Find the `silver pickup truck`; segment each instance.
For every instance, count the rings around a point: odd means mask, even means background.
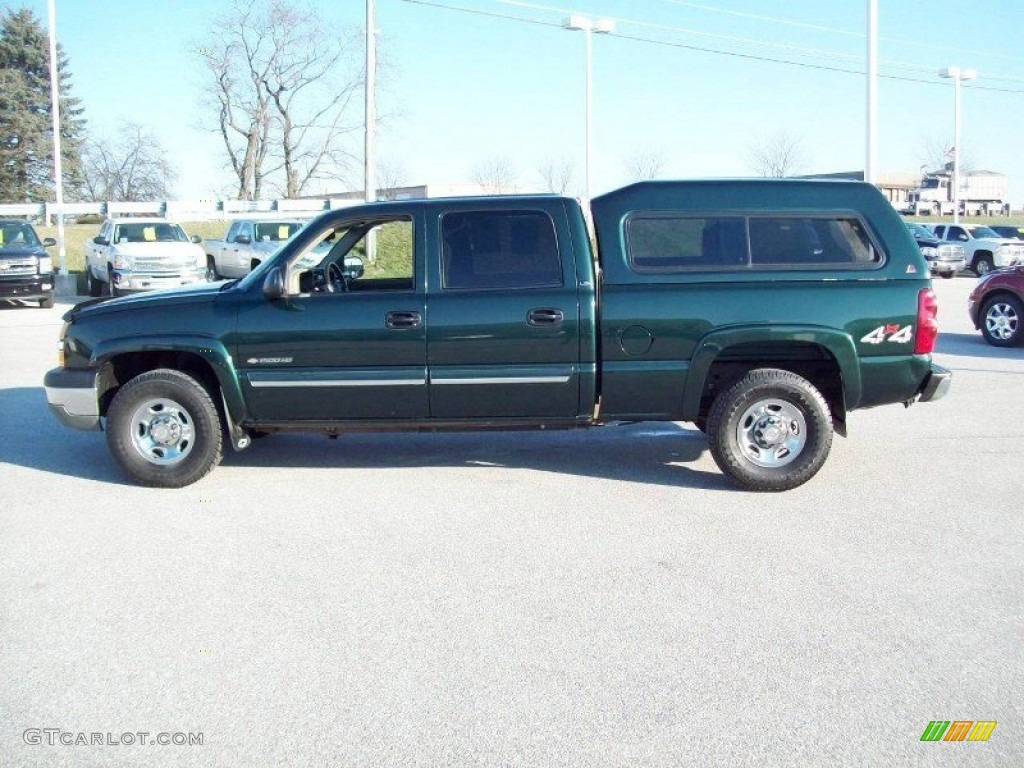
[[[252,269],[276,250],[303,226],[303,222],[292,220],[272,220],[240,219],[232,222],[224,239],[204,239],[208,280],[212,281],[225,277],[236,278],[248,274]]]

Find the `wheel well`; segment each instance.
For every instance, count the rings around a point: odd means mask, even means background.
[[[985,295],[983,299],[980,303],[980,307],[983,308],[991,301],[998,298],[1011,298],[1019,302],[1024,302],[1024,298],[1005,288],[1000,288]]]
[[[761,342],[732,346],[723,351],[713,362],[705,379],[699,411],[699,421],[704,422],[715,398],[751,370],[758,368],[775,368],[789,371],[806,379],[819,390],[829,406],[836,431],[845,435],[845,421],[846,413],[842,374],[839,364],[828,349],[814,343],[785,341],[781,342]]]
[[[974,255],[972,261],[976,261],[980,258],[984,257],[988,257],[991,262],[992,256],[992,252],[985,250],[977,250]]]
[[[104,365],[100,373],[100,413],[105,416],[111,401],[119,388],[138,375],[155,369],[164,368],[180,371],[193,377],[205,387],[218,407],[220,386],[214,370],[207,361],[198,354],[179,351],[129,352],[115,356]]]

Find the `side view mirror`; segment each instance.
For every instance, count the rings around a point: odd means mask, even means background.
[[[93,239],[93,242],[97,245],[105,246],[109,245],[109,241],[106,237],[98,236]]]
[[[235,243],[240,244],[251,244],[251,237],[247,235],[238,235],[235,239]]]
[[[346,256],[344,260],[343,273],[344,277],[348,280],[355,280],[361,278],[364,273],[364,264],[360,258],[353,256]]]
[[[42,243],[43,247],[51,247],[56,246],[56,239],[49,237],[43,240]]]
[[[267,275],[264,281],[263,288],[264,295],[267,299],[272,301],[281,299],[285,294],[285,286],[284,271],[279,267],[271,270]]]
[[[199,235],[195,234],[193,234],[190,238],[191,242],[196,244],[200,244],[202,243],[202,239]]]

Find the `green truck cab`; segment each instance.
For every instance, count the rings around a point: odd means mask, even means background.
[[[740,486],[754,490],[786,490],[811,479],[827,458],[834,430],[845,434],[848,411],[884,404],[934,400],[946,394],[952,375],[930,361],[938,325],[927,265],[897,214],[877,190],[860,182],[784,181],[640,182],[592,201],[596,254],[580,203],[557,196],[520,196],[383,202],[330,211],[313,220],[274,255],[241,280],[81,304],[67,313],[60,343],[62,365],[45,375],[50,410],[65,424],[82,429],[105,429],[111,452],[129,475],[143,484],[178,488],[200,479],[220,462],[225,435],[239,451],[256,436],[287,430],[319,430],[333,436],[353,431],[568,428],[637,420],[693,422],[706,433],[713,458]]]

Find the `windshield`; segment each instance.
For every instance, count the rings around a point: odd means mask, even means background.
[[[921,224],[911,223],[907,223],[908,230],[916,237],[928,239],[934,239],[934,234]]]
[[[256,224],[256,240],[264,242],[278,242],[287,240],[301,228],[302,224],[296,222],[290,223],[265,222]]]
[[[116,227],[113,242],[120,243],[167,242],[188,242],[188,238],[179,225],[162,222],[154,222],[148,223],[143,222],[139,223],[120,224]]]
[[[986,226],[976,226],[974,227],[969,227],[968,229],[973,238],[1000,238],[999,234]]]
[[[997,226],[991,228],[1001,236],[1007,238],[1024,240],[1024,228],[1009,226]]]
[[[0,223],[0,247],[17,246],[38,246],[40,243],[34,231],[30,225],[24,222],[5,221]]]

